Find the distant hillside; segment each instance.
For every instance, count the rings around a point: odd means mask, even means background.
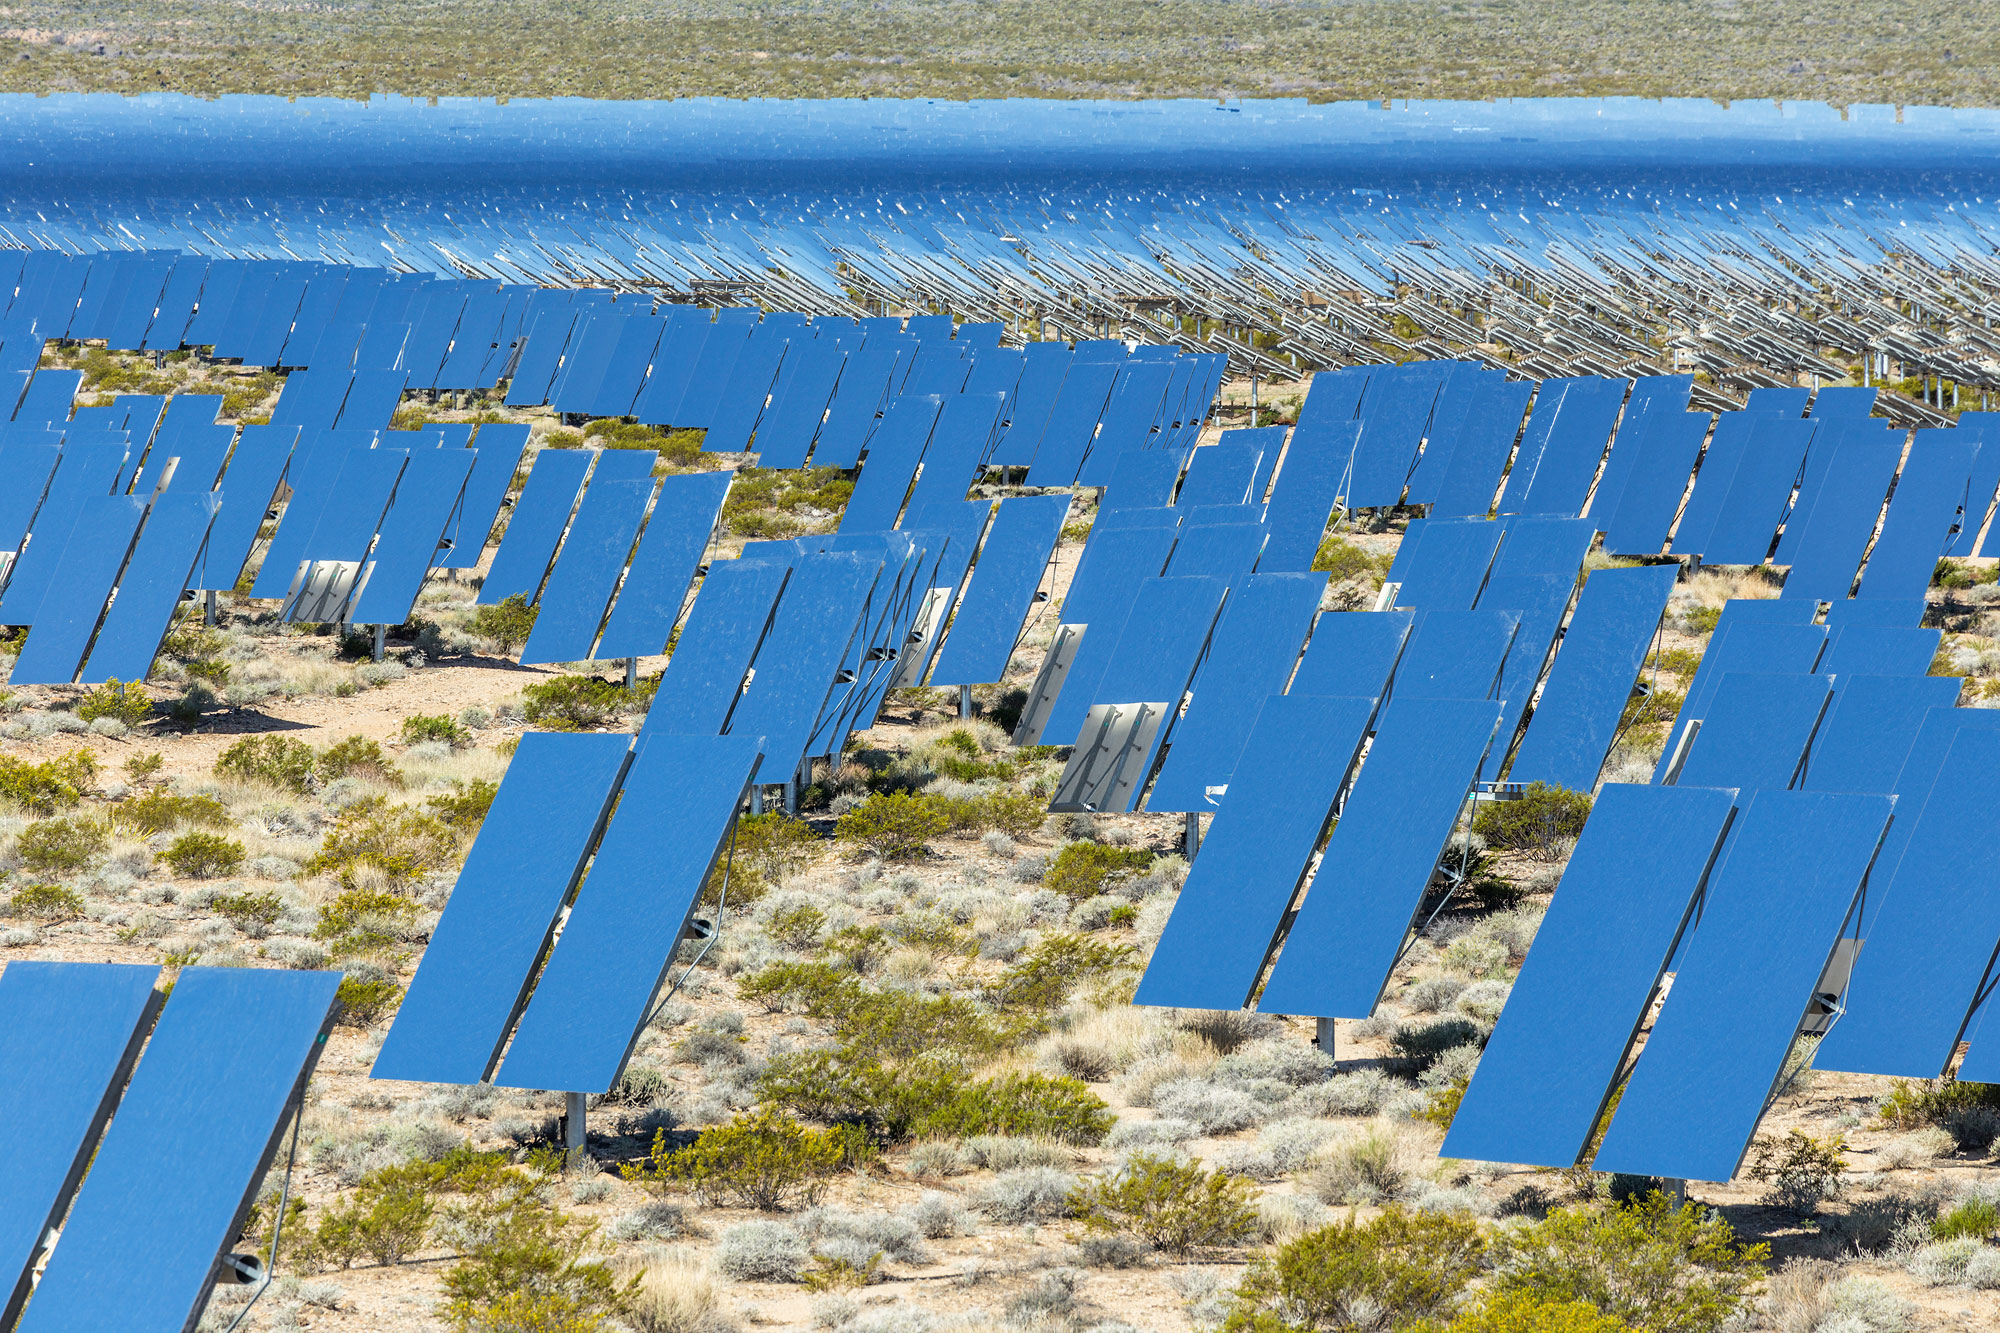
[[[25,92],[174,90],[200,94],[570,96],[629,98],[681,96],[1302,96],[1317,99],[1631,94],[1988,105],[2000,99],[2000,6],[1945,0],[1607,0],[1578,4],[1528,0],[811,0],[764,4],[737,0],[355,0],[290,3],[219,0],[18,0],[0,10],[0,89]]]

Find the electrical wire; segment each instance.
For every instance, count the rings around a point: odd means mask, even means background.
[[[720,887],[714,921],[708,938],[701,949],[647,1017],[642,1029],[651,1024],[713,947],[720,935],[740,820],[740,815],[731,822],[729,847],[726,854],[723,878]]]
[[[296,1160],[296,1153],[303,1119],[304,1107],[302,1099],[294,1118],[293,1132],[285,1175],[282,1182],[277,1211],[274,1221],[270,1254],[263,1280],[244,1307],[225,1329],[223,1333],[232,1333],[248,1316],[251,1309],[275,1280],[276,1266],[282,1235],[282,1229],[288,1205],[289,1189]]]

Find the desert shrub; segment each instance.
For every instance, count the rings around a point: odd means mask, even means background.
[[[367,778],[390,785],[401,785],[401,775],[388,760],[377,742],[354,734],[327,749],[316,758],[314,765],[317,776],[324,781],[353,776]]]
[[[534,625],[539,608],[529,605],[525,594],[515,593],[496,604],[476,608],[467,621],[468,628],[475,635],[493,641],[503,655],[510,653],[526,641]]]
[[[56,922],[74,920],[84,916],[85,906],[83,899],[74,891],[56,884],[33,884],[16,891],[8,900],[7,915]]]
[[[739,817],[735,832],[735,856],[773,886],[779,886],[809,865],[818,847],[818,841],[806,821],[778,813]]]
[[[937,1191],[926,1191],[916,1203],[908,1206],[903,1213],[918,1235],[931,1240],[970,1235],[976,1228],[976,1224],[958,1200],[949,1194]]]
[[[135,783],[147,781],[158,776],[164,766],[164,756],[158,752],[134,754],[127,758],[123,766],[129,778]]]
[[[245,893],[230,895],[219,895],[210,901],[210,910],[242,926],[257,926],[268,927],[275,924],[284,909],[284,903],[278,895],[269,891],[258,893]]]
[[[1557,1210],[1537,1224],[1502,1233],[1496,1241],[1495,1292],[1519,1292],[1548,1301],[1583,1301],[1642,1333],[1714,1333],[1735,1318],[1759,1280],[1770,1252],[1767,1244],[1737,1245],[1732,1227],[1718,1215],[1692,1203],[1679,1206],[1657,1191],[1610,1210],[1578,1207]]]
[[[1014,1017],[1014,1026],[1023,1032],[1045,1026],[1049,1016],[1066,1004],[1080,986],[1130,962],[1134,956],[1130,946],[1100,942],[1072,932],[1046,935],[1031,951],[1001,974],[989,988],[988,999],[999,1010]]]
[[[1046,887],[1075,901],[1079,901],[1098,895],[1113,880],[1142,872],[1152,861],[1154,854],[1143,849],[1122,848],[1089,842],[1072,842],[1061,849],[1044,873],[1043,882]]]
[[[383,978],[369,979],[346,977],[340,984],[336,993],[339,1006],[339,1023],[344,1026],[367,1028],[396,1008],[403,990],[394,981]]]
[[[1935,1218],[1931,1227],[1932,1236],[1939,1241],[1969,1237],[1983,1241],[1990,1240],[2000,1232],[2000,1209],[1993,1201],[1973,1196]]]
[[[667,1147],[665,1130],[656,1131],[651,1154],[641,1165],[625,1168],[630,1179],[685,1182],[706,1203],[774,1211],[818,1202],[827,1178],[840,1170],[847,1154],[846,1138],[838,1132],[813,1130],[789,1118],[764,1111],[704,1131],[692,1146],[677,1150]]]
[[[952,823],[934,799],[903,792],[874,795],[839,818],[835,830],[836,840],[864,847],[887,860],[914,860],[929,853],[929,840],[946,832]]]
[[[162,854],[177,875],[193,878],[211,878],[233,871],[244,859],[246,853],[244,844],[214,833],[193,831],[180,835]]]
[[[1445,1329],[1445,1333],[1626,1333],[1627,1326],[1614,1317],[1605,1314],[1586,1302],[1548,1298],[1516,1291],[1490,1295],[1456,1317]]]
[[[1409,1024],[1398,1029],[1389,1041],[1391,1050],[1398,1060],[1418,1072],[1428,1069],[1449,1051],[1461,1046],[1482,1043],[1485,1031],[1472,1020],[1451,1015],[1424,1024]]]
[[[399,1179],[387,1184],[365,1179],[353,1200],[330,1205],[314,1230],[309,1248],[317,1260],[346,1269],[364,1254],[387,1266],[396,1265],[423,1246],[436,1208],[422,1186]]]
[[[972,1201],[975,1207],[997,1222],[1017,1226],[1043,1222],[1069,1215],[1076,1189],[1076,1179],[1068,1173],[1051,1167],[1020,1167],[999,1172],[993,1180],[974,1194]]]
[[[16,853],[26,868],[37,873],[58,874],[74,873],[88,867],[109,848],[109,835],[104,826],[92,820],[53,818],[33,823],[18,836]]]
[[[1229,1134],[1249,1127],[1266,1118],[1268,1108],[1248,1093],[1240,1089],[1194,1079],[1182,1079],[1165,1084],[1154,1091],[1153,1104],[1163,1118],[1193,1125],[1204,1135]]]
[[[87,695],[76,704],[76,715],[87,722],[110,717],[129,726],[139,726],[152,715],[152,702],[139,682],[124,683],[113,677]]]
[[[811,1257],[807,1242],[794,1228],[777,1222],[755,1221],[730,1227],[721,1233],[715,1253],[715,1263],[724,1274],[738,1281],[797,1282]]]
[[[154,790],[118,803],[112,808],[111,819],[119,826],[140,834],[162,833],[183,825],[225,828],[233,823],[226,806],[216,797],[203,794],[186,795],[164,790]]]
[[[1018,792],[993,792],[980,797],[975,802],[975,822],[981,827],[999,832],[1014,838],[1025,837],[1037,832],[1048,815],[1044,799],[1031,794]]]
[[[1409,1214],[1393,1207],[1365,1225],[1350,1219],[1306,1233],[1253,1263],[1240,1285],[1224,1328],[1231,1333],[1280,1333],[1284,1330],[1342,1330],[1376,1326],[1407,1327],[1448,1315],[1471,1280],[1479,1273],[1485,1247],[1474,1220],[1449,1213]],[[1364,1310],[1378,1312],[1378,1323],[1363,1325],[1354,1316]]]
[[[986,1135],[1031,1135],[1078,1144],[1099,1143],[1115,1121],[1104,1102],[1077,1080],[1016,1073],[986,1080],[967,1080],[958,1066],[948,1059],[892,1064],[842,1051],[783,1054],[769,1061],[759,1080],[759,1093],[766,1103],[820,1123],[862,1125],[878,1142],[895,1143],[920,1138]]]
[[[1326,536],[1317,550],[1310,569],[1316,572],[1322,571],[1330,573],[1330,583],[1337,583],[1360,578],[1375,587],[1380,587],[1392,563],[1390,556],[1373,554],[1361,546],[1338,536]]]
[[[434,715],[413,715],[403,719],[400,729],[401,740],[407,745],[435,742],[440,742],[456,748],[471,744],[471,732],[447,714]]]
[[[781,944],[796,950],[804,950],[812,947],[827,924],[826,914],[809,902],[799,901],[771,913],[766,922],[766,931]]]
[[[1301,1183],[1325,1202],[1334,1204],[1367,1205],[1394,1200],[1408,1188],[1409,1179],[1395,1135],[1373,1128],[1367,1132],[1336,1145]]]
[[[304,867],[311,874],[335,874],[345,888],[354,888],[356,871],[363,866],[374,866],[391,883],[404,884],[454,863],[460,845],[456,831],[435,816],[373,797],[347,809],[328,833],[319,852]]]
[[[752,538],[784,538],[820,525],[843,511],[855,485],[851,475],[829,466],[791,469],[746,468],[739,470],[723,505],[723,521],[736,535]]]
[[[312,747],[304,742],[287,736],[272,734],[249,737],[234,743],[222,752],[214,766],[214,774],[247,782],[260,783],[296,793],[306,793],[317,783],[317,757]]]
[[[1003,1075],[959,1087],[955,1094],[934,1104],[912,1127],[918,1136],[970,1137],[976,1135],[1031,1136],[1084,1146],[1100,1143],[1116,1121],[1105,1102],[1077,1079],[1029,1073]]]
[[[451,793],[431,796],[424,803],[431,814],[466,838],[476,835],[497,794],[498,784],[488,780],[455,783]]]
[[[1839,1196],[1847,1163],[1842,1154],[1845,1144],[1841,1134],[1819,1139],[1794,1127],[1781,1142],[1767,1138],[1759,1140],[1751,1151],[1746,1173],[1753,1179],[1772,1184],[1766,1202],[1806,1218],[1816,1213],[1821,1203]]]
[[[1514,800],[1496,800],[1482,804],[1473,822],[1473,830],[1491,846],[1542,855],[1580,835],[1593,805],[1588,794],[1536,781]]]
[[[1166,1253],[1183,1256],[1194,1249],[1244,1244],[1255,1228],[1258,1217],[1250,1205],[1255,1189],[1241,1178],[1151,1154],[1135,1153],[1116,1170],[1081,1184],[1071,1198],[1071,1210],[1091,1231],[1133,1234]]]
[[[525,688],[522,692],[524,713],[528,721],[552,730],[584,730],[601,726],[610,721],[629,699],[622,685],[584,675],[561,675]]]
[[[1892,1128],[1911,1130],[1933,1125],[1943,1127],[1949,1118],[1972,1108],[2000,1109],[2000,1084],[1929,1080],[1917,1081],[1897,1079],[1880,1103],[1878,1116]]]
[[[652,1250],[635,1257],[634,1264],[642,1270],[625,1299],[624,1317],[638,1333],[733,1333],[737,1325],[727,1312],[722,1286],[697,1256],[684,1252]]]
[[[97,769],[95,757],[87,750],[80,749],[41,763],[31,763],[8,756],[0,756],[0,795],[30,814],[49,815],[78,803],[94,786]]]
[[[322,908],[314,932],[316,938],[327,941],[335,953],[356,953],[379,949],[398,943],[419,912],[415,904],[392,893],[357,889],[344,892]]]
[[[624,1299],[606,1263],[586,1257],[594,1229],[537,1202],[534,1193],[524,1189],[510,1196],[502,1206],[483,1209],[475,1218],[477,1225],[461,1228],[467,1235],[460,1261],[444,1274],[445,1319],[464,1333],[581,1333],[602,1328],[604,1318],[621,1309]]]

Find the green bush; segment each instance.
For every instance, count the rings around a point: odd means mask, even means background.
[[[1072,1195],[1071,1208],[1089,1230],[1130,1234],[1171,1255],[1183,1256],[1198,1248],[1237,1246],[1248,1240],[1258,1221],[1251,1203],[1256,1190],[1247,1180],[1218,1171],[1205,1171],[1199,1164],[1135,1152],[1118,1169],[1080,1184]]]
[[[893,1144],[913,1139],[996,1134],[1043,1137],[1084,1146],[1099,1144],[1116,1121],[1105,1103],[1078,1080],[1030,1074],[968,1080],[961,1065],[949,1056],[890,1063],[844,1050],[784,1054],[770,1060],[759,1080],[759,1095],[767,1104],[821,1124],[862,1126],[878,1143]]]
[[[529,606],[525,595],[517,593],[509,596],[496,604],[478,607],[472,613],[467,623],[471,633],[495,643],[503,656],[512,652],[529,638],[538,613],[538,607]]]
[[[454,784],[452,793],[427,797],[426,807],[431,814],[466,838],[475,836],[497,795],[498,784],[486,779]]]
[[[1971,1198],[1937,1217],[1932,1223],[1932,1236],[1939,1240],[1966,1238],[1989,1241],[2000,1232],[2000,1208],[1990,1201],[1982,1198]]]
[[[1837,1133],[1823,1140],[1794,1127],[1781,1142],[1767,1138],[1757,1141],[1751,1152],[1745,1173],[1752,1179],[1772,1184],[1768,1202],[1804,1218],[1815,1214],[1822,1202],[1839,1196],[1847,1164],[1843,1154],[1845,1138]]]
[[[1117,1121],[1105,1102],[1078,1079],[1029,1073],[1003,1075],[969,1084],[957,1083],[951,1096],[941,1099],[912,1123],[913,1137],[971,1137],[977,1135],[1037,1136],[1086,1147],[1099,1144]]]
[[[16,853],[23,865],[35,873],[66,874],[84,870],[109,848],[109,835],[104,826],[92,820],[80,818],[50,818],[29,825],[17,838]]]
[[[766,923],[766,931],[780,943],[791,949],[806,950],[815,944],[827,923],[826,914],[809,903],[801,902],[771,914]]]
[[[54,922],[76,920],[85,914],[84,900],[74,891],[56,884],[33,884],[16,891],[8,900],[8,915]]]
[[[301,794],[311,790],[317,779],[317,756],[312,747],[304,742],[284,735],[270,734],[244,738],[225,749],[214,764],[215,776],[262,784]]]
[[[97,769],[96,758],[87,750],[79,749],[38,764],[0,755],[0,796],[31,814],[48,815],[77,804],[94,786]]]
[[[218,798],[208,795],[184,795],[165,790],[154,790],[118,803],[112,808],[111,817],[115,824],[142,835],[162,833],[183,825],[227,828],[233,823],[227,809]]]
[[[1132,961],[1130,946],[1101,942],[1073,932],[1046,935],[1025,955],[999,976],[988,990],[988,999],[1002,1012],[1022,1014],[1036,1025],[1067,1003],[1078,987]]]
[[[283,911],[283,901],[277,894],[266,891],[258,893],[245,893],[230,895],[219,895],[210,901],[210,909],[219,915],[234,921],[240,926],[254,925],[268,927],[275,923]]]
[[[848,1153],[842,1134],[810,1129],[789,1118],[760,1111],[702,1132],[693,1145],[679,1150],[668,1149],[664,1130],[656,1132],[651,1155],[639,1166],[626,1168],[627,1178],[682,1182],[710,1205],[743,1207],[772,1211],[819,1202],[828,1178],[840,1171]]]
[[[401,785],[401,775],[389,761],[377,742],[352,734],[320,754],[314,762],[315,771],[321,780],[328,781],[351,776],[366,778],[393,786]]]
[[[1534,1225],[1500,1234],[1496,1241],[1497,1270],[1491,1286],[1496,1293],[1519,1293],[1546,1302],[1584,1302],[1640,1333],[1716,1333],[1739,1315],[1760,1279],[1769,1256],[1768,1244],[1738,1245],[1728,1221],[1695,1203],[1679,1206],[1657,1191],[1614,1209],[1579,1207],[1560,1209]]]
[[[1940,558],[1934,567],[1932,584],[1948,590],[1963,590],[1984,582],[1992,581],[1984,571],[1950,558]]]
[[[244,844],[213,833],[194,831],[180,835],[162,854],[177,875],[194,878],[210,878],[229,873],[242,863],[246,854]]]
[[[1521,1292],[1504,1292],[1489,1295],[1453,1320],[1445,1329],[1445,1333],[1628,1333],[1626,1325],[1585,1302],[1544,1298]]]
[[[1329,572],[1331,584],[1354,579],[1362,579],[1377,588],[1381,586],[1393,561],[1391,555],[1374,555],[1357,544],[1335,535],[1323,538],[1310,567],[1315,572]]]
[[[406,884],[455,863],[460,844],[458,832],[436,816],[374,798],[350,807],[326,836],[321,849],[304,867],[309,874],[335,874],[345,888],[354,889],[356,872],[363,866],[375,866],[391,884]]]
[[[1383,1325],[1401,1330],[1449,1315],[1471,1280],[1479,1274],[1485,1247],[1476,1221],[1450,1212],[1408,1214],[1392,1207],[1365,1224],[1351,1218],[1302,1235],[1252,1263],[1237,1291],[1235,1303],[1223,1327],[1227,1333],[1285,1333],[1289,1330],[1346,1330],[1354,1327],[1348,1312],[1364,1302],[1381,1311]]]
[[[723,506],[723,522],[734,535],[751,538],[787,537],[817,527],[823,530],[834,525],[852,494],[854,483],[852,475],[827,466],[791,469],[744,468],[737,471]]]
[[[1699,606],[1689,610],[1683,618],[1689,632],[1695,635],[1711,635],[1719,623],[1722,608],[1715,606]]]
[[[605,1262],[588,1257],[595,1228],[564,1216],[538,1200],[531,1185],[521,1185],[497,1203],[482,1202],[470,1209],[461,1258],[443,1277],[445,1319],[460,1333],[594,1333],[623,1305],[623,1295]]]
[[[147,781],[157,776],[164,767],[164,756],[157,752],[151,753],[136,753],[127,758],[123,766],[129,778],[135,782]]]
[[[552,730],[583,730],[604,725],[616,715],[630,698],[621,685],[584,675],[561,675],[527,687],[522,692],[524,711],[528,721]]]
[[[874,795],[838,819],[835,830],[836,840],[865,847],[888,860],[913,860],[929,853],[929,840],[948,831],[951,822],[932,798],[900,792]]]
[[[611,449],[647,449],[658,453],[663,462],[680,467],[692,467],[701,461],[702,445],[706,433],[704,429],[670,429],[628,422],[613,418],[599,418],[585,426],[582,441],[596,440],[599,447]]]
[[[771,885],[779,886],[809,865],[820,845],[806,821],[778,813],[739,817],[735,832],[735,857],[739,867],[746,866]]]
[[[1092,842],[1072,842],[1061,849],[1044,873],[1043,883],[1046,888],[1078,901],[1101,894],[1113,879],[1125,877],[1147,869],[1155,855],[1144,849],[1120,848]]]
[[[395,1008],[403,992],[397,982],[387,979],[366,980],[350,977],[342,980],[337,991],[338,1025],[361,1028],[371,1026]]]
[[[150,718],[154,706],[139,682],[126,684],[113,677],[86,695],[76,706],[76,715],[86,721],[94,721],[103,718],[113,718],[130,726],[138,726]]]
[[[407,745],[431,742],[441,742],[456,748],[469,745],[472,739],[470,731],[448,715],[413,715],[402,720],[400,731],[402,741]]]
[[[2000,1108],[2000,1085],[1954,1081],[1915,1081],[1898,1079],[1892,1083],[1889,1094],[1882,1101],[1878,1115],[1889,1127],[1907,1130],[1942,1124],[1956,1114],[1975,1108]]]
[[[357,953],[383,948],[399,942],[418,914],[416,905],[392,893],[354,889],[342,893],[320,909],[320,919],[314,930],[315,937],[332,943],[336,953]]]
[[[383,1266],[394,1266],[421,1248],[429,1232],[435,1207],[422,1189],[407,1184],[390,1188],[364,1189],[352,1203],[337,1203],[328,1209],[315,1229],[309,1249],[317,1261],[347,1269],[364,1253]]]
[[[1516,799],[1482,802],[1473,823],[1473,830],[1491,846],[1545,856],[1567,840],[1573,840],[1581,834],[1593,805],[1590,795],[1542,782],[1531,783]]]

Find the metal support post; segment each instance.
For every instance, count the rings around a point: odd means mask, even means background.
[[[798,805],[799,782],[796,774],[788,780],[784,788],[784,797],[785,813],[792,816],[796,816]]]
[[[1317,1017],[1315,1023],[1314,1047],[1337,1061],[1335,1019],[1328,1017]]]
[[[1259,380],[1258,373],[1253,369],[1251,389],[1251,424],[1254,428],[1257,424],[1257,413],[1259,401]]]
[[[1196,857],[1201,839],[1200,813],[1193,811],[1185,813],[1184,836],[1184,857],[1191,863]]]
[[[217,593],[213,590],[207,590],[204,596],[204,627],[211,627],[216,623],[217,613]]]
[[[763,804],[763,793],[762,784],[757,784],[752,786],[751,797],[751,815],[760,816],[764,813]]]
[[[629,692],[636,687],[638,670],[636,657],[626,659],[625,670],[625,687]]]
[[[1676,1208],[1684,1206],[1687,1201],[1687,1182],[1685,1178],[1663,1178],[1661,1191]]]
[[[572,1153],[580,1152],[585,1148],[587,1139],[586,1112],[586,1094],[579,1092],[565,1092],[564,1143],[566,1150]]]
[[[960,685],[959,690],[958,716],[963,719],[968,719],[972,717],[972,699],[970,685]]]
[[[386,635],[386,624],[378,624],[374,628],[373,647],[372,651],[373,661],[380,663],[384,658]]]

